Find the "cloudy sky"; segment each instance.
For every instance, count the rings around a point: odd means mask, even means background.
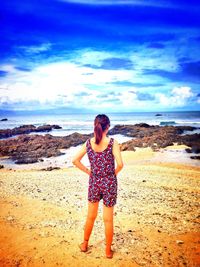
[[[192,0],[188,1],[181,0],[72,0],[14,0],[1,2],[0,11],[0,19],[1,23],[0,32],[0,109],[23,110],[47,109],[64,107],[72,110],[78,108],[90,110],[121,111],[139,111],[200,110],[200,2]]]

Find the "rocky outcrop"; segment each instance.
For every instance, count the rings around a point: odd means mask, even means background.
[[[0,141],[0,156],[8,156],[18,164],[27,164],[42,161],[42,158],[47,158],[62,155],[61,149],[66,149],[83,143],[94,134],[84,134],[74,133],[65,137],[53,136],[49,134],[43,135],[34,135],[22,134],[17,137]],[[173,143],[184,144],[192,148],[186,152],[196,153],[200,153],[200,134],[185,135],[181,135],[185,130],[189,131],[193,131],[196,127],[182,126],[177,127],[171,126],[152,126],[145,123],[139,123],[141,124],[129,125],[117,125],[109,131],[109,135],[120,134],[127,136],[132,137],[131,141],[126,142],[121,145],[121,151],[130,150],[134,151],[136,147],[150,147],[154,150],[158,150],[173,144]],[[49,128],[46,124],[47,128],[41,128],[47,132]],[[20,129],[24,129],[23,125]],[[33,126],[34,130],[37,127]]]
[[[166,147],[174,144],[172,143],[184,144],[192,148],[192,152],[199,153],[200,149],[200,134],[180,135],[186,131],[192,131],[196,129],[195,127],[185,126],[163,126],[163,127],[156,125],[152,126],[144,123],[132,125],[117,125],[109,131],[109,134],[122,134],[126,136],[133,137],[133,139],[122,144],[121,151],[128,150],[134,151],[135,147],[150,147],[155,150]]]
[[[151,125],[144,123],[139,123],[141,124],[129,125],[117,125],[109,131],[110,136],[111,135],[120,134],[130,137],[136,138],[149,137],[153,135],[156,135],[157,137],[163,134],[166,135],[179,135],[183,133],[185,131],[192,131],[196,129],[195,127],[187,126],[164,126],[162,127],[158,125]]]
[[[5,138],[11,137],[15,135],[26,134],[33,132],[48,132],[52,130],[53,129],[59,129],[63,128],[58,125],[52,125],[46,124],[48,125],[44,125],[36,127],[37,126],[31,125],[24,125],[17,127],[16,127],[12,129],[0,129],[0,139]]]
[[[4,118],[0,120],[1,121],[8,121],[8,119],[6,118]]]
[[[186,149],[186,152],[191,153],[196,153],[196,154],[200,153],[200,134],[196,134],[198,133],[191,135],[185,135],[181,136],[180,140],[178,140],[178,144],[184,144],[190,147],[192,149]]]
[[[40,160],[44,157],[48,158],[49,157],[58,156],[64,154],[59,149],[66,149],[72,146],[76,146],[80,144],[85,142],[91,135],[83,135],[78,133],[74,133],[64,137],[59,137],[53,136],[49,134],[44,135],[21,135],[15,138],[0,141],[0,156],[9,156],[13,160],[14,160],[16,164],[26,164],[38,162]]]

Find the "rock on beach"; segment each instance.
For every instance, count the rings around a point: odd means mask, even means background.
[[[47,158],[52,157],[63,155],[63,153],[59,150],[69,148],[73,146],[76,146],[86,141],[90,135],[85,135],[74,133],[68,136],[62,137],[53,136],[49,134],[44,135],[21,135],[17,137],[6,140],[0,140],[0,155],[1,157],[5,156],[9,156],[16,164],[28,164],[37,162],[43,158],[43,157]]]
[[[32,125],[27,126],[25,125],[13,130],[2,130],[2,136],[10,136],[9,131],[13,134],[17,132],[21,132],[18,137],[0,140],[0,157],[4,157],[7,156],[17,164],[31,164],[42,160],[42,158],[48,158],[63,155],[60,149],[65,149],[82,144],[94,134],[82,134],[76,133],[66,136],[53,136],[49,134],[42,135],[34,134],[30,135],[26,134],[34,131],[37,132],[42,131],[47,132],[54,128],[60,128],[56,125],[47,125],[36,127]],[[155,151],[174,144],[174,143],[187,145],[189,148],[185,151],[195,153],[200,153],[200,134],[183,135],[184,131],[192,131],[196,129],[195,127],[183,126],[165,126],[151,125],[144,123],[132,125],[117,125],[109,131],[109,135],[121,134],[132,138],[131,140],[121,144],[121,151],[135,151],[136,147],[149,147]]]

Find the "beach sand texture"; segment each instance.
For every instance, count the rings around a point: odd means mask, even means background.
[[[191,266],[200,266],[200,216],[199,212],[200,188],[200,167],[167,161],[162,156],[162,161],[154,160],[155,153],[148,149],[140,149],[139,151],[122,153],[125,165],[118,177],[118,201],[115,208],[114,223],[114,233],[113,247],[115,251],[113,259],[105,259],[105,250],[104,227],[102,219],[102,200],[99,206],[99,213],[94,227],[88,252],[81,253],[77,245],[82,242],[84,224],[87,212],[87,193],[88,177],[76,168],[71,168],[51,171],[31,170],[0,170],[0,184],[1,188],[0,199],[1,203],[0,216],[0,266],[29,266],[33,267],[46,266],[71,266],[75,267],[116,266]]]

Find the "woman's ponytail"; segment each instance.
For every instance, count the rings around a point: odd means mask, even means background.
[[[103,134],[104,131],[109,128],[110,124],[110,121],[108,117],[104,114],[100,114],[96,116],[94,123],[94,127],[95,143],[98,144],[101,142],[101,141]]]
[[[103,132],[101,124],[99,122],[97,123],[96,124],[94,128],[95,138],[95,143],[98,144],[99,144],[102,138],[102,136]]]

